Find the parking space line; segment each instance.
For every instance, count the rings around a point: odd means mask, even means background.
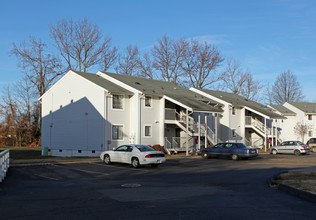
[[[54,178],[41,175],[37,174],[33,174],[33,175],[46,179],[52,180],[59,181],[59,179]]]
[[[111,174],[100,172],[92,171],[80,169],[74,168],[72,168],[64,166],[53,164],[52,166],[63,168],[71,170],[74,170],[84,172],[98,174],[105,175],[109,175]]]

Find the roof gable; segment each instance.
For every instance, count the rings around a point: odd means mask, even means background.
[[[297,114],[284,106],[280,105],[272,105],[270,106],[279,112],[284,115],[290,116],[294,116]]]
[[[290,104],[300,110],[308,114],[316,114],[316,103],[306,102],[287,102]]]
[[[97,85],[107,90],[108,92],[122,94],[126,94],[133,95],[133,93],[128,90],[125,89],[103,78],[96,74],[89,73],[76,71],[71,71],[73,72],[84,78]]]

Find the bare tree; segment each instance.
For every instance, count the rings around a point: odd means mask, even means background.
[[[182,68],[189,79],[189,86],[202,89],[202,88],[207,87],[214,83],[219,81],[222,77],[221,75],[215,72],[218,66],[220,66],[224,59],[221,56],[219,52],[215,47],[210,44],[206,42],[200,44],[198,41],[192,40],[186,48],[184,56],[184,60]]]
[[[246,81],[246,78],[244,73],[243,73],[239,62],[233,59],[229,59],[227,63],[227,66],[223,73],[223,80],[224,84],[223,86],[228,90],[235,94],[241,94],[241,91],[243,86]]]
[[[258,94],[261,87],[260,82],[253,79],[252,73],[248,72],[243,72],[243,71],[239,62],[233,59],[229,59],[231,60],[228,60],[226,69],[224,70],[223,77],[223,86],[222,84],[223,89],[231,91],[232,93],[240,95],[250,99],[255,99]]]
[[[85,72],[91,67],[97,65],[101,65],[104,70],[108,69],[112,63],[116,56],[116,49],[111,47],[111,38],[108,37],[103,39],[102,35],[97,25],[89,23],[88,19],[87,18],[74,22],[72,19],[68,21],[64,19],[58,22],[50,27],[50,31],[52,38],[53,38],[60,53],[67,65],[68,69],[76,70]]]
[[[262,90],[262,84],[261,86],[260,81],[254,79],[251,73],[250,72],[246,72],[244,75],[245,79],[244,84],[241,89],[241,96],[245,97],[245,98],[253,100],[257,100],[258,98],[258,93],[259,95],[261,88]]]
[[[119,74],[128,75],[136,75],[139,63],[139,51],[137,46],[132,46],[130,45],[126,47],[123,55],[122,55],[117,59],[119,60],[118,63],[117,71]]]
[[[154,74],[153,63],[150,56],[149,57],[148,53],[144,53],[144,54],[139,60],[138,68],[139,72],[137,75],[141,77],[153,79],[154,78]]]
[[[274,103],[282,105],[286,102],[292,102],[301,101],[304,97],[302,92],[302,88],[298,81],[297,80],[296,76],[289,70],[280,74],[279,74],[274,83],[272,87],[272,99]]]
[[[304,139],[306,133],[307,135],[307,132],[313,128],[312,125],[306,124],[299,122],[298,122],[294,128],[294,130],[295,134],[301,137],[303,143],[304,143]]]
[[[114,46],[111,45],[111,39],[112,38],[109,37],[105,38],[105,45],[101,55],[101,62],[100,66],[103,71],[105,72],[111,68],[114,65],[118,58],[118,49]]]
[[[63,74],[63,72],[61,64],[57,58],[50,54],[45,52],[46,46],[41,40],[38,40],[31,36],[29,44],[28,45],[25,41],[19,45],[13,44],[13,48],[10,53],[14,54],[19,60],[19,65],[22,69],[25,74],[26,78],[30,81],[37,90],[38,95],[42,96],[45,92],[58,77]]]
[[[187,43],[184,39],[174,40],[171,39],[165,35],[154,45],[152,50],[153,62],[153,66],[156,70],[160,72],[161,76],[165,81],[177,83],[181,83],[179,78],[183,75],[182,72],[182,65],[187,44]]]

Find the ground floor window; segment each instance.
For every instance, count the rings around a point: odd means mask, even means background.
[[[145,137],[151,137],[152,135],[152,127],[148,125],[146,125],[145,128]]]
[[[123,140],[123,125],[113,125],[112,128],[112,140]]]

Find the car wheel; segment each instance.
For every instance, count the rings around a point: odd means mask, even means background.
[[[202,155],[202,158],[207,159],[209,158],[208,153],[204,151],[203,151],[201,155]]]
[[[138,158],[132,158],[132,165],[134,168],[138,168],[140,166]]]
[[[297,157],[298,156],[301,154],[299,150],[295,150],[294,153]]]
[[[108,165],[109,164],[111,163],[111,160],[109,155],[105,155],[104,158],[104,163]]]
[[[278,152],[274,149],[270,152],[274,155],[278,154],[276,153]]]
[[[311,151],[314,152],[316,152],[316,147],[313,147]]]
[[[237,160],[238,159],[238,155],[236,154],[232,154],[234,155],[231,155],[232,160]]]

